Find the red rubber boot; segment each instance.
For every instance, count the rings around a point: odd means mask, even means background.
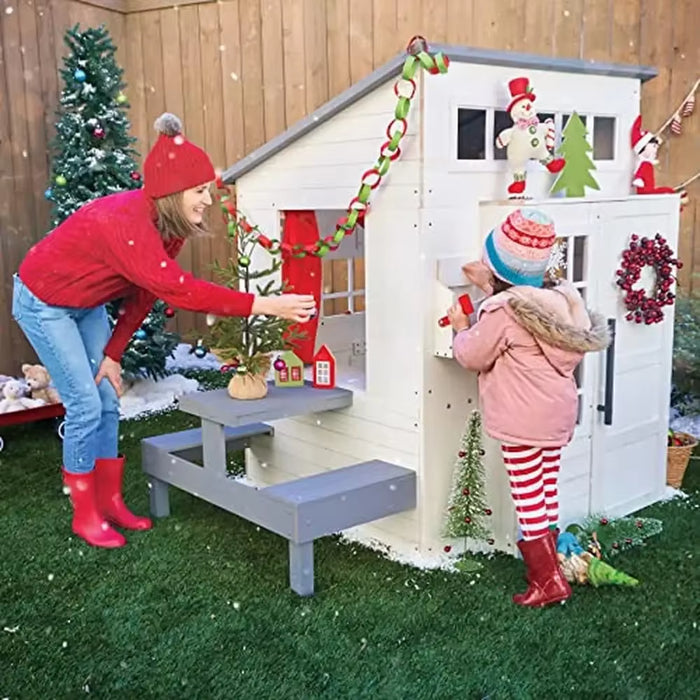
[[[547,170],[551,173],[557,173],[561,171],[564,167],[566,163],[565,159],[560,158],[556,158],[549,162],[546,166]]]
[[[72,523],[72,531],[92,546],[107,548],[117,548],[125,545],[126,541],[123,535],[112,528],[99,511],[97,504],[95,489],[95,472],[73,474],[63,469],[63,483],[69,494],[74,513]]]
[[[526,183],[523,179],[519,181],[515,181],[510,184],[507,191],[511,194],[521,194],[525,191]]]
[[[95,464],[97,503],[101,513],[108,521],[122,528],[136,530],[149,530],[152,526],[152,521],[147,517],[137,516],[128,509],[124,502],[122,494],[122,484],[125,458],[121,455],[116,458],[105,458],[97,459]]]
[[[513,596],[513,602],[519,605],[533,607],[540,607],[567,600],[571,595],[571,588],[561,572],[556,555],[556,546],[554,540],[553,533],[548,533],[544,536],[534,540],[521,540],[518,544],[527,568],[527,574],[529,585],[527,591]]]

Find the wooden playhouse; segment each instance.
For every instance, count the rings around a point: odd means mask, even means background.
[[[314,347],[329,346],[336,358],[337,385],[353,390],[353,406],[342,410],[274,422],[274,436],[255,436],[247,453],[248,477],[261,484],[272,484],[366,460],[379,459],[416,470],[418,491],[416,509],[360,527],[351,534],[410,556],[438,557],[447,543],[441,535],[457,450],[470,411],[477,406],[476,377],[462,370],[451,357],[452,331],[436,324],[456,295],[466,290],[460,265],[479,256],[485,235],[519,204],[504,198],[508,181],[504,156],[494,146],[495,134],[509,124],[507,83],[516,76],[526,75],[537,92],[536,112],[553,118],[558,132],[574,110],[586,121],[600,191],[584,198],[550,198],[548,192],[555,177],[535,162],[528,175],[529,205],[545,210],[555,221],[564,273],[578,286],[589,306],[603,313],[616,330],[610,351],[587,357],[578,374],[580,413],[575,438],[564,453],[560,483],[560,510],[563,524],[595,511],[620,516],[660,499],[664,491],[673,316],[669,307],[664,322],[653,326],[629,324],[614,280],[620,257],[632,234],[663,236],[677,249],[679,204],[677,196],[631,196],[633,157],[629,144],[630,127],[640,110],[640,84],[656,74],[647,68],[442,46],[451,63],[445,75],[420,74],[401,155],[373,196],[364,224],[325,259],[320,323]],[[239,209],[265,232],[282,239],[284,218],[291,212],[313,212],[321,234],[332,233],[364,171],[373,163],[396,104],[393,85],[405,58],[402,54],[224,172],[225,181],[236,184]],[[485,439],[487,486],[496,549],[513,552],[517,526],[498,445]]]

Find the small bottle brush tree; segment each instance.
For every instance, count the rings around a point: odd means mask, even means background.
[[[453,485],[448,508],[445,536],[453,538],[462,537],[474,540],[487,540],[491,535],[485,523],[487,517],[492,514],[487,505],[485,496],[481,415],[475,410],[471,415],[465,432],[462,439],[455,470]]]
[[[599,191],[599,186],[589,171],[597,169],[595,165],[588,155],[592,148],[587,139],[587,128],[575,111],[569,119],[562,133],[563,139],[558,153],[567,161],[552,188],[552,194],[565,189],[566,197],[584,197],[586,186]]]
[[[235,250],[234,257],[229,258],[224,267],[215,262],[214,269],[220,283],[232,289],[241,289],[263,296],[279,295],[287,290],[278,275],[282,265],[279,241],[270,239],[243,217],[237,215],[230,188],[219,183],[220,191],[216,197],[220,204],[226,225],[227,235]],[[269,371],[271,362],[270,355],[279,350],[295,347],[297,341],[305,336],[294,329],[294,322],[276,317],[253,315],[248,317],[228,317],[215,319],[204,341],[218,358],[229,368],[242,375],[264,375]],[[254,252],[262,248],[269,253],[267,266],[250,270]]]
[[[50,227],[54,228],[89,201],[118,192],[140,188],[142,184],[135,159],[138,155],[132,144],[137,140],[129,135],[130,124],[126,115],[128,100],[124,92],[123,71],[115,59],[115,47],[107,30],[102,26],[81,31],[78,24],[65,32],[64,41],[69,49],[61,73],[64,83],[57,117],[50,185],[44,195],[53,203]],[[166,375],[166,358],[171,356],[179,341],[178,335],[166,330],[167,318],[175,314],[162,302],[157,302],[127,348],[122,358],[122,367],[127,378],[146,375],[156,379]],[[112,324],[116,323],[120,304],[116,302],[108,306]]]

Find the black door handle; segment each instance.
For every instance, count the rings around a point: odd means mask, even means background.
[[[597,406],[597,411],[604,413],[604,425],[612,425],[613,417],[614,383],[615,345],[616,333],[616,319],[608,319],[608,327],[611,339],[610,343],[606,350],[605,385],[605,390],[604,403]]]

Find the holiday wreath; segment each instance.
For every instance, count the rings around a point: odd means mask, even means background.
[[[664,317],[662,307],[673,304],[675,297],[671,290],[674,279],[673,268],[682,269],[682,262],[675,257],[665,238],[658,234],[653,238],[642,237],[633,233],[629,247],[623,253],[620,268],[616,272],[618,285],[625,293],[624,302],[627,311],[626,320],[649,325],[661,322]],[[639,282],[642,270],[646,266],[653,267],[655,274],[654,290],[650,295],[643,288],[633,289],[634,285]]]

